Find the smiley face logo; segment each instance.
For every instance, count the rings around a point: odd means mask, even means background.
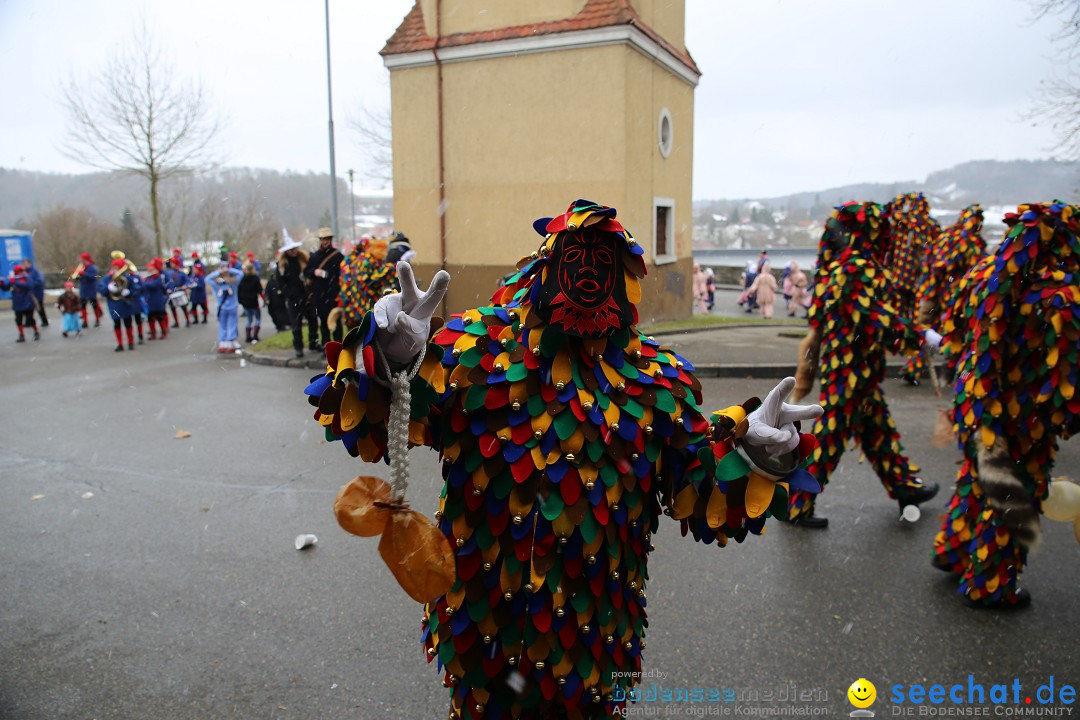
[[[852,705],[857,708],[864,709],[870,706],[876,700],[876,688],[872,683],[864,678],[860,678],[851,685],[847,692],[848,698]]]

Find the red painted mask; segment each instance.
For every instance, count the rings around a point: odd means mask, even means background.
[[[619,255],[618,238],[613,234],[587,228],[574,232],[565,232],[555,244],[536,312],[547,324],[559,328],[568,334],[581,337],[601,337],[633,323],[633,309],[626,297],[624,271]]]

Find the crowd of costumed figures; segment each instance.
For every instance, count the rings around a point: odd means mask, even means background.
[[[721,547],[763,533],[769,517],[809,529],[828,527],[814,505],[850,440],[856,441],[907,521],[940,490],[906,457],[881,387],[887,351],[910,357],[903,374],[913,383],[944,372],[954,386],[946,430],[965,455],[932,556],[932,566],[957,575],[962,601],[975,608],[1018,609],[1031,601],[1016,579],[1038,537],[1040,517],[1073,521],[1080,532],[1080,490],[1065,479],[1050,480],[1056,443],[1076,430],[1080,398],[1074,397],[1080,343],[1079,208],[1057,202],[1022,205],[1005,217],[1009,232],[991,255],[981,236],[982,210],[973,204],[944,232],[930,218],[926,198],[912,193],[887,204],[847,203],[833,211],[820,243],[807,340],[801,344],[798,377],[782,380],[763,401],[755,397],[708,414],[692,363],[636,329],[645,253],[610,207],[579,199],[560,215],[535,221],[541,241],[484,305],[442,320],[434,317],[451,277],[439,271],[426,291],[417,286],[407,263],[396,267],[401,291],[378,298],[369,312],[350,318],[342,339],[325,345],[327,367],[304,390],[327,437],[364,462],[388,462],[390,481],[361,475],[344,486],[334,504],[340,526],[361,537],[380,536],[379,552],[404,591],[423,606],[420,637],[428,661],[436,663],[451,696],[451,718],[609,717],[633,699],[645,648],[647,561],[664,514],[696,541]],[[426,445],[440,452],[444,481],[433,523],[407,503],[408,447]],[[819,405],[797,405],[817,382]]]

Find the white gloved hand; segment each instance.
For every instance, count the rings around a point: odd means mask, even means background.
[[[749,427],[746,434],[742,439],[744,443],[765,448],[766,452],[775,457],[796,449],[799,444],[799,434],[794,425],[795,421],[808,420],[818,417],[824,412],[820,405],[797,405],[785,403],[783,399],[789,395],[795,384],[793,376],[783,380],[769,393],[760,407],[748,415]]]
[[[114,283],[110,282],[107,287],[107,288],[110,292],[114,294],[118,292],[118,286]]]
[[[121,296],[126,297],[130,296],[131,292],[130,290],[125,288],[125,289],[120,292]]]
[[[934,330],[927,328],[923,334],[923,343],[925,347],[932,351],[936,351],[939,350],[943,339],[942,335]]]
[[[314,271],[314,275],[319,278],[324,278],[327,274],[325,270],[321,269],[315,269]]]
[[[405,262],[398,262],[397,269],[401,292],[384,296],[378,300],[373,309],[375,323],[377,327],[376,340],[389,362],[401,366],[411,362],[429,340],[430,320],[445,294],[450,278],[447,272],[440,270],[434,277],[427,291],[423,293],[416,284],[411,266]]]

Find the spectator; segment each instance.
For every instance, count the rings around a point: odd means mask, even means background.
[[[315,325],[314,313],[310,303],[304,274],[310,261],[307,254],[300,250],[300,245],[285,232],[276,273],[278,286],[284,299],[289,321],[293,335],[293,347],[297,358],[303,357],[303,323],[307,320],[309,337],[309,349],[318,350],[318,331]]]
[[[24,270],[30,282],[33,296],[35,303],[35,308],[41,319],[41,327],[48,327],[49,323],[46,313],[44,301],[44,295],[45,285],[43,276],[33,265],[32,260],[28,258],[23,258],[22,265]]]
[[[319,228],[318,235],[320,245],[318,250],[312,254],[304,272],[310,286],[310,300],[312,309],[318,320],[322,346],[332,339],[341,340],[341,327],[335,328],[333,339],[328,324],[329,313],[337,306],[339,294],[339,281],[341,264],[344,259],[342,253],[333,246],[334,237],[331,228]]]
[[[773,318],[774,305],[777,289],[777,279],[772,275],[770,263],[766,260],[761,267],[761,271],[755,279],[749,291],[755,296],[762,318],[769,319]]]
[[[243,309],[246,322],[245,327],[245,342],[252,344],[258,344],[261,321],[260,301],[263,297],[263,287],[255,265],[251,260],[243,263],[243,276],[240,281],[238,292],[239,304]]]

